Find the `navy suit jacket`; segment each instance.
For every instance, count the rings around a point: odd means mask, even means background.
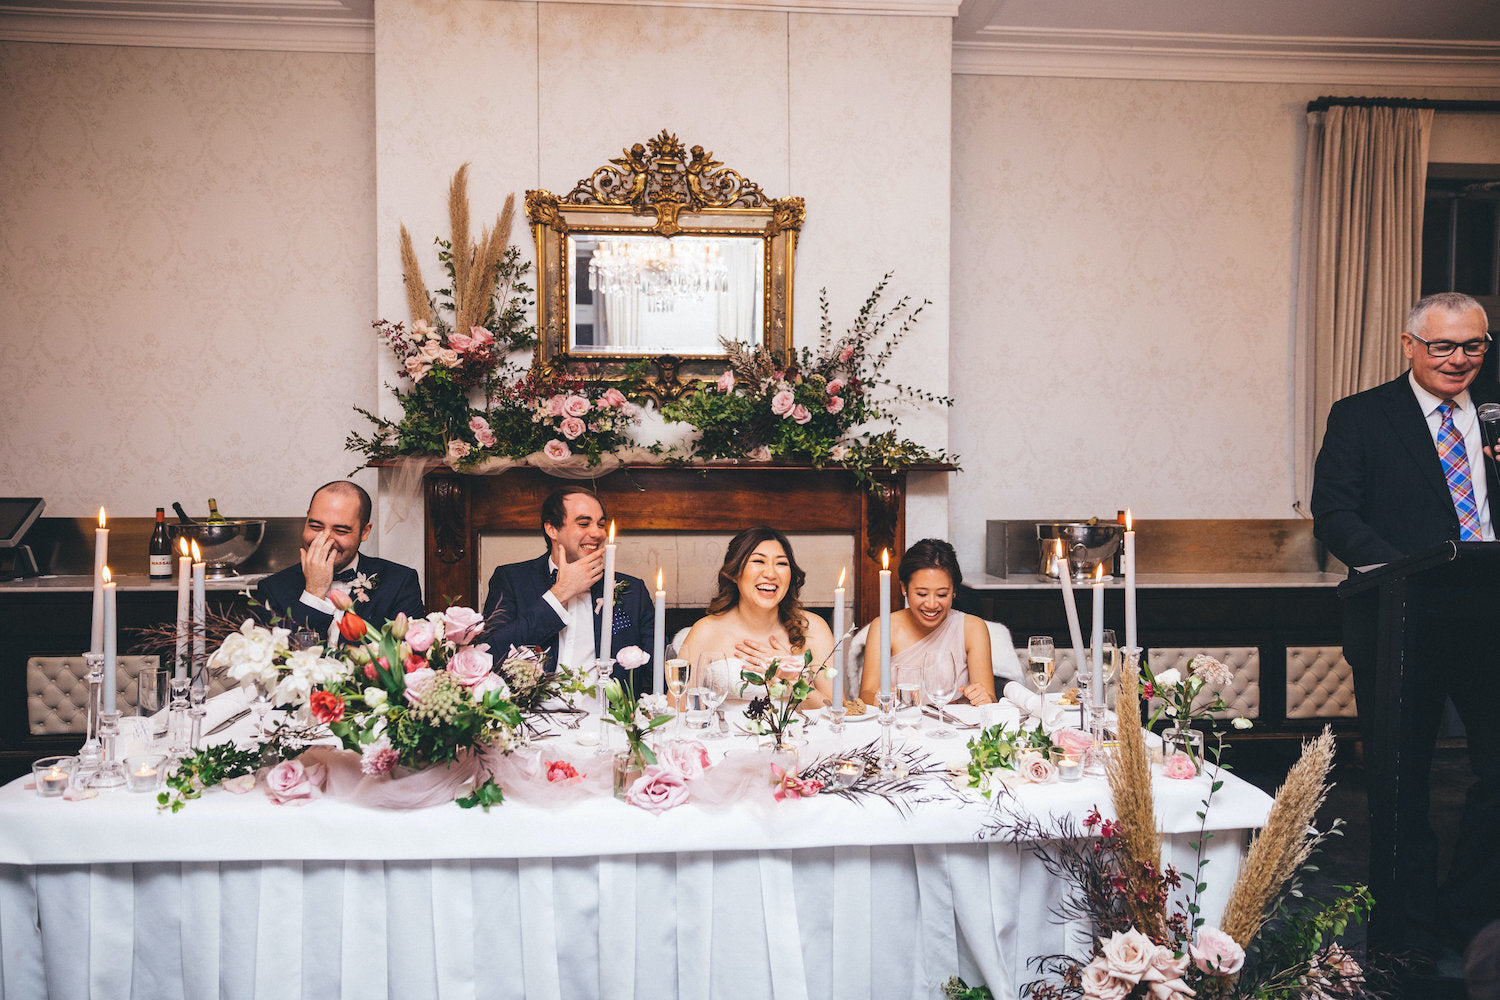
[[[560,631],[568,624],[542,596],[551,587],[548,552],[534,559],[498,566],[490,579],[484,610],[489,629],[486,638],[497,661],[511,646],[536,645],[547,650],[551,664],[556,665]],[[612,652],[632,645],[651,655],[655,636],[654,609],[645,583],[637,577],[616,573],[616,583],[625,582],[625,590],[615,605],[611,645]],[[652,667],[649,663],[628,673],[617,664],[613,676],[630,682],[636,694],[649,693],[652,680]],[[601,626],[604,580],[599,580],[591,590],[596,647]],[[580,664],[566,664],[576,669]]]
[[[1331,407],[1324,439],[1316,461],[1311,503],[1315,536],[1352,571],[1357,567],[1392,561],[1459,538],[1459,520],[1426,419],[1410,385],[1408,373],[1378,387],[1341,399]],[[1352,665],[1374,663],[1373,606],[1345,616],[1345,655]],[[1487,475],[1488,505],[1493,513],[1500,487],[1491,464],[1480,451],[1468,456],[1472,475]],[[1476,380],[1469,390],[1473,405],[1500,400],[1500,385]]]
[[[416,570],[397,563],[360,553],[358,564],[360,573],[375,577],[375,586],[368,591],[368,600],[356,603],[353,612],[376,628],[380,627],[402,612],[413,618],[427,615]],[[263,579],[257,587],[257,598],[271,611],[326,636],[333,619],[331,615],[303,603],[300,599],[307,583],[299,562]]]

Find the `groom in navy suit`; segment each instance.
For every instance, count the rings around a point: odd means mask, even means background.
[[[584,487],[566,487],[553,491],[543,503],[540,522],[549,550],[534,559],[499,566],[491,576],[484,610],[491,631],[485,636],[497,658],[511,646],[535,645],[547,649],[552,663],[578,669],[597,657],[601,632],[606,514],[598,496]],[[636,577],[617,573],[610,648],[612,655],[631,645],[650,655],[654,639],[654,613],[645,583]],[[649,663],[628,672],[617,664],[613,676],[630,682],[636,694],[649,693],[653,671]]]
[[[1455,292],[1424,297],[1411,311],[1400,340],[1411,371],[1387,383],[1336,402],[1316,462],[1312,500],[1315,534],[1350,569],[1393,561],[1449,541],[1494,541],[1493,511],[1500,483],[1484,453],[1477,406],[1500,398],[1500,385],[1475,380],[1490,343],[1486,313],[1475,299]],[[1421,623],[1424,642],[1412,669],[1420,676],[1415,703],[1403,706],[1402,771],[1397,810],[1398,899],[1379,901],[1403,910],[1405,942],[1434,954],[1444,940],[1459,948],[1488,921],[1500,917],[1500,729],[1494,722],[1500,703],[1500,660],[1494,638],[1495,610],[1460,598],[1450,605],[1408,608],[1408,617]],[[1468,791],[1448,881],[1437,887],[1437,839],[1428,821],[1428,773],[1445,703],[1451,697],[1465,725],[1471,769],[1477,779]],[[1354,670],[1357,702],[1366,726],[1375,695],[1376,608],[1373,593],[1345,601],[1344,654]]]
[[[371,501],[367,492],[352,482],[336,481],[320,487],[312,496],[304,524],[300,562],[262,580],[257,589],[258,600],[275,614],[327,637],[338,612],[327,596],[336,586],[356,601],[352,611],[377,629],[403,611],[410,617],[423,617],[426,611],[417,574],[413,569],[388,560],[361,554],[358,548],[370,532]]]

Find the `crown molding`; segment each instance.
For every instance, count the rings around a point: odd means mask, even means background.
[[[929,16],[949,18],[958,16],[961,0],[538,0],[538,2],[567,3],[581,3],[597,5],[671,7],[766,11],[821,14],[855,14],[875,16]]]
[[[1500,86],[1500,42],[1221,35],[1183,33],[1019,28],[981,28],[954,42],[954,74],[1204,81],[1479,87]]]
[[[154,2],[143,0],[60,0],[46,3],[0,2],[0,40],[39,42],[184,48],[210,48],[350,53],[371,53],[374,49],[373,0],[285,0],[269,3],[205,0]]]

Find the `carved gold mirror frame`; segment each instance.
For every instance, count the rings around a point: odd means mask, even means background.
[[[537,246],[539,363],[556,370],[586,369],[616,378],[628,363],[648,360],[656,369],[646,389],[660,400],[675,398],[722,373],[726,357],[718,340],[721,332],[790,361],[793,349],[792,302],[795,244],[806,213],[803,198],[769,199],[760,188],[698,146],[688,149],[665,129],[653,139],[627,148],[560,198],[545,190],[526,191],[526,208]]]

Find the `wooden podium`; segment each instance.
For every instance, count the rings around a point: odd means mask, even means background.
[[[1416,669],[1428,626],[1424,610],[1440,608],[1458,612],[1471,608],[1491,622],[1500,599],[1500,542],[1448,542],[1351,578],[1338,586],[1341,597],[1374,594],[1378,601],[1374,705],[1360,705],[1361,726],[1366,744],[1367,783],[1371,818],[1370,889],[1376,903],[1367,935],[1371,947],[1392,948],[1399,946],[1399,908],[1390,904],[1398,893],[1396,836],[1401,787],[1412,778],[1403,764],[1408,751],[1404,712],[1422,679]]]

